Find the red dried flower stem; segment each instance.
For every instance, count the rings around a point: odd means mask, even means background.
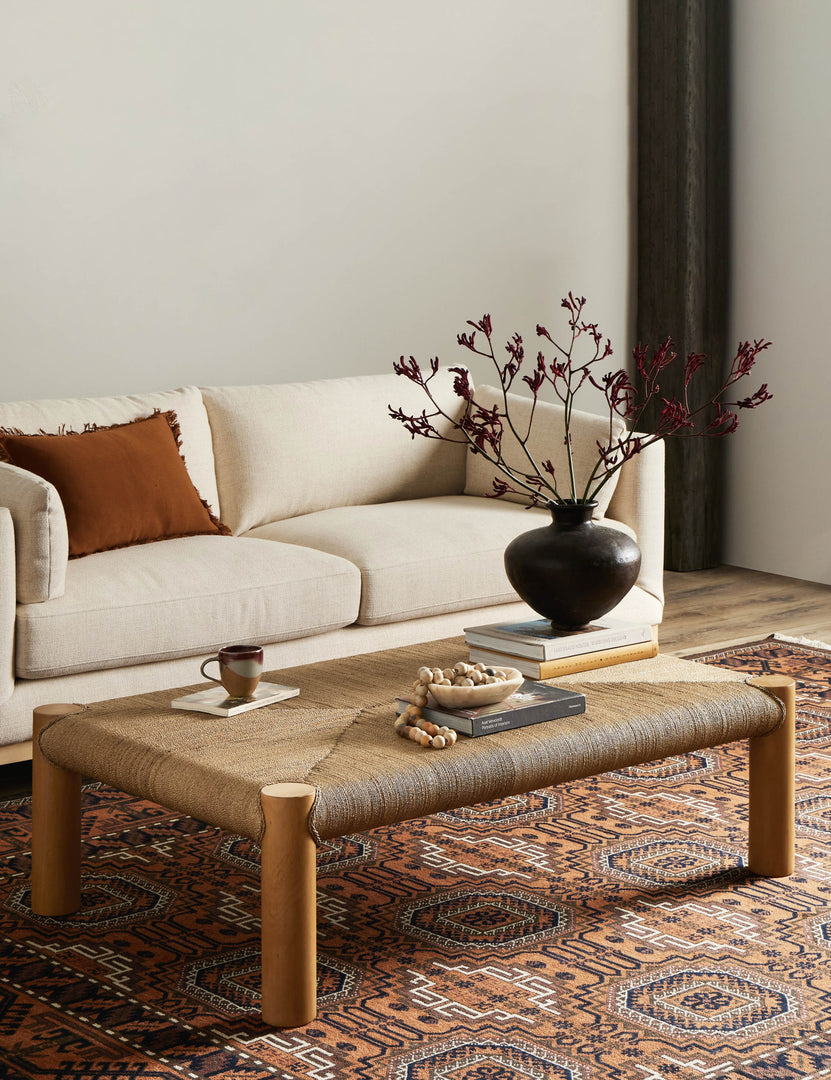
[[[727,402],[722,398],[729,388],[750,373],[759,353],[770,346],[768,341],[741,342],[721,389],[696,409],[689,406],[689,387],[705,360],[702,354],[690,353],[685,362],[683,399],[661,398],[664,404],[656,429],[650,434],[636,434],[646,408],[660,393],[660,373],[677,359],[669,337],[654,349],[650,359],[647,348],[639,344],[632,353],[643,386],[640,393],[622,368],[596,379],[590,369],[613,353],[609,338],[604,341],[597,324],[581,321],[586,299],[569,293],[561,305],[568,310],[571,341],[566,349],[555,341],[544,326],[537,325],[537,335],[550,341],[562,359],[548,362],[542,352],[538,352],[534,374],[522,376],[532,395],[531,411],[524,436],[520,435],[510,415],[508,392],[525,359],[523,340],[516,332],[505,346],[510,358],[501,367],[493,350],[491,317],[485,314],[479,322],[468,321],[474,332],[458,334],[457,343],[492,362],[500,379],[503,412],[496,406],[489,410],[476,402],[466,368],[450,368],[456,376],[452,390],[465,401],[464,415],[457,421],[442,409],[428,385],[440,368],[437,357],[430,361],[431,373],[425,377],[415,359],[401,357],[394,370],[424,388],[436,411],[412,416],[389,406],[390,416],[403,423],[410,434],[466,444],[523,490],[494,477],[494,498],[510,492],[531,495],[531,505],[591,501],[626,461],[662,439],[702,436],[719,437],[732,433],[739,424],[736,410],[756,408],[772,397],[765,383],[747,398]],[[570,432],[576,395],[587,380],[604,394],[609,408],[609,431],[606,443],[597,442],[598,458],[578,498]],[[549,459],[538,465],[528,447],[540,391],[548,383],[564,408],[564,438],[572,498],[564,499],[558,491],[555,471]],[[501,451],[505,421],[532,468],[528,473],[507,464]],[[594,354],[581,364],[576,363],[574,354],[578,339],[588,333],[594,341]],[[440,416],[463,436],[457,440],[439,432],[432,421]],[[626,423],[625,435],[614,438],[614,422],[616,415]],[[716,412],[702,428],[696,423],[709,409]],[[476,332],[486,336],[487,350],[476,347]]]
[[[614,410],[629,421],[631,426],[624,437],[615,444],[610,438],[608,450],[622,456],[617,463],[606,467],[606,474],[594,490],[594,496],[629,458],[664,438],[722,437],[736,430],[738,419],[732,408],[755,408],[772,397],[765,383],[750,397],[737,401],[723,402],[722,395],[741,378],[750,373],[759,353],[769,347],[770,342],[760,340],[740,343],[725,382],[718,392],[697,408],[690,409],[688,391],[692,378],[704,361],[703,354],[690,354],[687,361],[683,404],[667,399],[657,431],[645,436],[636,436],[636,432],[647,406],[660,391],[657,382],[657,373],[676,358],[676,354],[669,354],[671,340],[667,339],[656,351],[661,357],[653,366],[644,397],[637,407],[631,406],[625,411]],[[715,407],[717,415],[702,429],[696,429],[695,419]],[[586,491],[597,476],[599,467],[605,462],[601,454],[589,478]]]
[[[524,355],[521,337],[517,334],[513,338],[514,347],[512,351],[510,343],[506,347],[513,357],[513,361],[509,361],[504,368],[500,368],[493,349],[492,340],[492,329],[489,315],[483,317],[479,324],[468,321],[468,325],[475,327],[472,335],[461,334],[457,338],[457,342],[472,352],[492,361],[500,378],[500,384],[503,396],[504,414],[512,433],[522,448],[525,455],[542,484],[551,489],[527,447],[527,441],[530,436],[537,398],[535,394],[525,438],[521,437],[515,427],[508,408],[507,394],[515,375],[521,366]],[[485,335],[488,345],[488,353],[475,347],[475,330],[481,330]],[[518,478],[505,469],[516,482],[523,483]],[[499,443],[499,459],[504,462]],[[527,489],[538,495],[531,487]],[[557,495],[556,484],[553,493]]]
[[[595,324],[580,324],[579,320],[586,302],[584,297],[577,299],[571,293],[561,302],[570,312],[571,341],[567,350],[555,341],[544,327],[537,325],[537,335],[546,337],[565,359],[561,365],[551,364],[551,374],[545,369],[545,359],[541,352],[538,356],[538,370],[544,380],[548,382],[564,406],[565,439],[571,491],[573,501],[577,501],[571,437],[572,414],[576,395],[587,378],[591,379],[588,367],[600,359],[600,342],[602,338]],[[585,331],[593,332],[595,347],[594,355],[582,365],[574,366],[573,353],[578,337]],[[542,382],[533,384],[526,379],[533,392],[535,404]],[[612,415],[610,411],[609,440],[610,444],[613,437]],[[588,501],[589,483],[586,484],[581,501]],[[573,386],[574,373],[580,373],[577,387]],[[560,391],[559,378],[565,382],[565,392]],[[611,354],[611,347],[607,340],[607,348],[604,357]]]
[[[488,441],[497,447],[496,456],[491,456],[470,433],[466,421],[473,405],[482,413],[486,412],[471,397],[467,398],[465,416],[459,422],[443,410],[434,397],[428,385],[438,370],[438,360],[431,360],[431,375],[424,377],[413,356],[409,366],[402,355],[399,363],[392,365],[396,374],[403,375],[419,385],[424,389],[435,408],[434,412],[428,415],[424,410],[418,419],[388,406],[390,415],[403,423],[413,438],[418,434],[426,437],[459,444],[467,444],[474,452],[482,455],[492,464],[518,484],[536,500],[540,494],[525,481],[505,462],[501,452],[501,435]],[[440,433],[428,420],[438,416],[446,420],[463,435],[464,439],[454,439]]]

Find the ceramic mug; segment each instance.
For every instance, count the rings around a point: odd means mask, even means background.
[[[200,670],[204,677],[222,685],[230,697],[250,699],[254,694],[263,671],[263,647],[254,645],[234,645],[220,648],[218,654],[203,661]],[[205,671],[206,665],[216,661],[219,666],[220,678],[215,678]]]

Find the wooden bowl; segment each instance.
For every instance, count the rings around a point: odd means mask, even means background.
[[[512,668],[501,668],[507,676],[507,681],[475,686],[454,686],[430,684],[428,688],[429,693],[440,707],[450,709],[474,708],[500,702],[518,690],[524,680],[522,673]]]

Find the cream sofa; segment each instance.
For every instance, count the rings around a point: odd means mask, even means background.
[[[266,670],[458,634],[466,625],[533,615],[512,592],[503,569],[503,550],[516,534],[551,520],[546,511],[483,496],[490,482],[463,446],[412,437],[387,414],[388,403],[419,413],[427,404],[422,391],[400,377],[380,375],[271,386],[197,387],[134,396],[0,404],[0,427],[29,433],[82,430],[85,424],[111,425],[172,408],[180,421],[183,453],[193,484],[234,535],[172,539],[68,559],[66,519],[54,486],[12,465],[0,462],[0,763],[29,756],[32,707],[55,701],[89,701],[200,682],[199,661],[225,643],[258,642],[265,645]],[[636,535],[644,553],[640,579],[614,613],[658,623],[662,615],[663,457],[660,444],[627,463],[611,496],[605,517]],[[577,438],[591,456],[601,419],[582,416]],[[448,408],[459,409],[444,370],[435,382]],[[554,427],[548,434],[556,453],[562,434]]]

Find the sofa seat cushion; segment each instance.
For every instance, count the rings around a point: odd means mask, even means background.
[[[262,526],[245,535],[319,549],[348,560],[360,568],[362,581],[360,610],[357,621],[363,625],[387,623],[518,600],[504,572],[503,556],[506,545],[522,531],[550,523],[550,516],[546,510],[528,510],[516,503],[459,495],[409,500],[373,505],[334,508]]]
[[[42,603],[18,606],[16,628],[16,676],[34,679],[193,655],[208,655],[221,645],[242,642],[267,643],[316,634],[353,623],[358,613],[361,575],[354,565],[324,551],[259,540],[205,535],[168,540],[141,546],[98,553],[68,563],[65,595]],[[194,683],[200,678],[195,664]]]

